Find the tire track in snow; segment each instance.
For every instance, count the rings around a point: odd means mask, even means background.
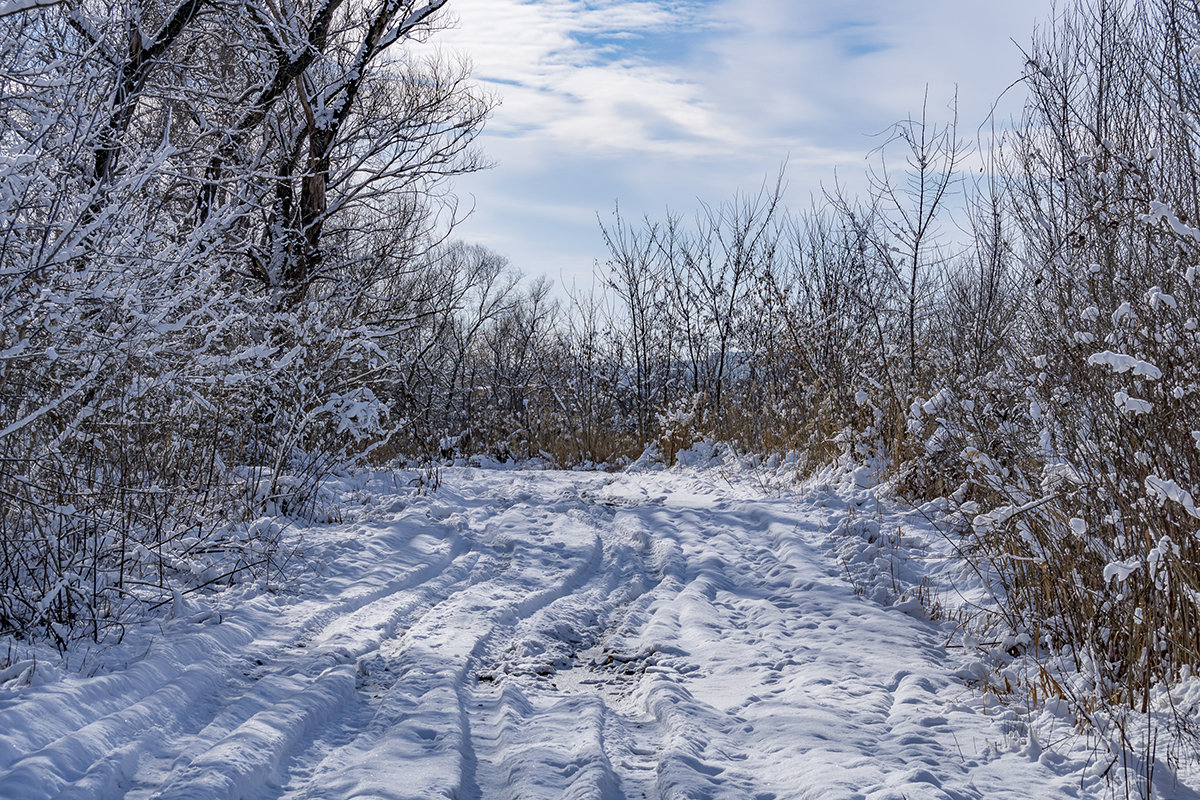
[[[754,781],[738,767],[746,757],[720,728],[729,726],[720,713],[690,695],[682,674],[690,669],[674,628],[657,617],[680,607],[680,598],[692,587],[686,558],[673,519],[656,499],[645,504],[621,502],[609,523],[599,522],[606,544],[605,568],[585,587],[549,605],[512,632],[511,641],[518,650],[530,640],[536,645],[552,644],[562,628],[580,631],[566,661],[580,661],[581,653],[608,658],[617,668],[562,663],[562,653],[518,652],[510,660],[511,670],[499,670],[495,689],[475,691],[476,716],[484,719],[473,727],[492,731],[478,746],[481,784],[491,787],[489,797],[555,797],[770,798],[773,794],[754,791]],[[580,680],[573,672],[588,676],[565,692],[557,686]]]
[[[707,500],[685,491],[674,497],[675,476],[650,476],[630,511],[642,516],[659,541],[671,579],[663,582],[635,649],[680,651],[659,661],[672,670],[644,679],[639,700],[654,713],[667,738],[658,755],[658,774],[652,797],[962,798],[978,798],[962,759],[945,744],[954,737],[950,722],[941,712],[949,682],[937,682],[945,656],[928,624],[858,598],[837,567],[818,547],[846,509],[835,502],[828,508],[763,498]]]
[[[367,526],[326,529],[329,554],[341,553],[331,572],[300,597],[256,596],[217,626],[173,621],[159,650],[116,674],[32,689],[0,709],[0,797],[56,797],[327,799],[658,798],[721,799],[975,800],[975,778],[990,781],[986,796],[1016,798],[980,755],[951,752],[956,730],[990,730],[953,702],[956,689],[931,625],[858,596],[830,554],[827,535],[849,512],[842,498],[814,491],[805,502],[767,498],[739,483],[717,488],[712,475],[672,472],[627,475],[500,473],[472,481],[470,471],[455,470],[434,498],[411,500],[393,519]],[[1026,759],[1022,768],[1040,780],[1049,773]]]
[[[946,656],[929,624],[858,597],[818,546],[838,519],[841,506],[794,509],[758,502],[754,510],[730,506],[738,518],[752,518],[747,542],[731,538],[708,542],[723,554],[725,584],[713,596],[732,664],[770,664],[727,710],[731,717],[745,721],[745,732],[773,743],[767,752],[751,753],[754,770],[766,785],[781,790],[804,774],[805,798],[978,798],[960,756],[944,744],[952,735],[947,719],[937,711],[946,701],[937,691],[949,687],[949,680],[935,685]],[[709,698],[724,694],[711,680],[696,690]],[[729,682],[737,672],[713,661],[719,675]]]
[[[146,658],[122,673],[89,680],[84,692],[95,697],[95,703],[74,704],[70,711],[45,718],[45,706],[38,725],[20,719],[20,708],[0,713],[0,725],[29,732],[27,753],[0,776],[0,785],[24,800],[65,797],[145,796],[191,759],[199,758],[229,736],[248,740],[250,732],[270,724],[289,746],[299,740],[284,728],[309,730],[332,713],[345,691],[327,691],[327,684],[345,685],[344,679],[334,680],[328,669],[353,657],[343,646],[305,648],[305,640],[405,587],[435,588],[439,574],[466,552],[466,541],[446,536],[447,544],[434,559],[406,570],[376,568],[348,584],[333,602],[314,603],[316,610],[305,614],[305,602],[298,603],[288,624],[272,630],[265,620],[228,622],[167,639]],[[274,773],[287,748],[260,748],[263,763],[231,769],[231,779],[242,795]],[[403,549],[431,531],[421,528],[401,532],[399,541],[372,543],[384,549]],[[308,690],[315,709],[296,708],[289,696]],[[169,627],[187,626],[187,620],[176,620]],[[216,623],[216,616],[201,617],[208,623]],[[195,711],[208,708],[212,716]]]
[[[391,533],[374,539],[363,554],[373,556],[374,568],[352,578],[334,601],[288,625],[284,638],[268,637],[269,649],[245,656],[229,690],[213,702],[218,712],[180,747],[171,748],[159,759],[166,769],[145,769],[130,797],[212,797],[251,796],[282,780],[298,753],[310,746],[312,738],[324,728],[341,726],[338,718],[348,712],[354,698],[355,677],[353,662],[380,648],[408,615],[434,601],[468,574],[477,558],[453,526],[436,523],[430,524],[377,526]],[[408,570],[396,571],[397,562],[386,555],[407,551],[429,555],[427,563],[411,563]],[[444,547],[414,547],[415,541],[438,533]],[[198,776],[216,776],[206,782]]]
[[[695,645],[712,637],[722,649],[731,643],[715,602],[718,594],[728,588],[733,567],[713,545],[729,528],[711,525],[714,510],[704,504],[683,503],[667,498],[660,508],[658,502],[638,510],[656,539],[656,552],[665,578],[633,639],[635,650],[664,654],[657,661],[663,669],[647,675],[639,687],[637,700],[656,719],[662,739],[656,755],[655,780],[651,796],[666,798],[749,798],[769,800],[776,795],[763,789],[760,781],[745,768],[746,757],[740,735],[744,719],[727,713],[713,697],[703,698],[691,690],[709,667]]]
[[[466,797],[579,797],[602,798],[637,797],[625,767],[624,715],[613,707],[613,699],[591,691],[560,692],[558,682],[566,682],[573,666],[588,653],[602,652],[606,637],[625,622],[623,616],[662,578],[646,569],[647,540],[636,532],[620,530],[611,509],[594,507],[568,513],[596,530],[601,547],[599,560],[590,567],[591,577],[572,592],[550,602],[492,641],[480,662],[481,675],[468,699],[478,761],[478,783],[492,788],[487,792]],[[647,717],[637,725],[651,724]]]
[[[535,510],[519,500],[500,502],[477,543],[477,551],[485,555],[473,578],[414,620],[400,643],[372,671],[386,671],[389,682],[363,731],[330,752],[307,779],[289,786],[285,797],[348,796],[352,793],[381,797],[469,797],[481,795],[476,774],[482,761],[476,751],[469,683],[481,655],[495,638],[547,605],[575,591],[598,568],[604,548],[595,531],[585,526],[555,526],[557,513]],[[380,764],[407,764],[402,786],[391,772]]]

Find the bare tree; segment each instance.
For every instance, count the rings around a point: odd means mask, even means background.
[[[653,415],[651,402],[655,395],[655,382],[661,375],[664,355],[659,346],[659,338],[664,328],[664,275],[657,257],[658,227],[648,221],[642,230],[633,229],[616,208],[611,226],[600,223],[602,236],[609,251],[609,272],[608,285],[617,293],[625,319],[627,337],[624,343],[632,359],[633,411],[637,435],[643,442],[649,439]]]
[[[884,144],[876,150],[880,165],[870,171],[871,188],[877,213],[873,217],[879,228],[863,227],[872,246],[874,257],[892,279],[901,302],[903,323],[902,346],[906,362],[906,389],[915,391],[921,383],[919,327],[928,322],[929,302],[936,292],[936,280],[946,259],[940,226],[947,211],[947,201],[959,182],[958,167],[964,155],[964,147],[957,137],[957,101],[951,102],[951,121],[941,126],[928,120],[928,99],[926,95],[919,119],[908,118],[895,124]],[[888,159],[889,147],[898,146],[904,156],[905,166],[899,175],[893,174]]]

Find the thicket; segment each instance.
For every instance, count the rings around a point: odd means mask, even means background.
[[[396,362],[413,327],[438,308],[446,217],[454,213],[444,179],[482,165],[471,145],[490,107],[461,65],[408,47],[435,32],[444,0],[429,2],[226,2],[219,0],[42,3],[17,0],[0,8],[0,385],[0,634],[47,635],[61,644],[82,633],[99,640],[182,590],[237,575],[265,575],[275,562],[279,515],[311,514],[318,479],[387,445],[398,425],[393,398],[403,389]]]

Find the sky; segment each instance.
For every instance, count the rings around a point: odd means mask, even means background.
[[[927,91],[930,121],[949,121],[951,100],[957,95],[960,138],[971,142],[995,105],[1001,123],[1020,113],[1021,86],[1005,90],[1021,77],[1030,35],[1051,13],[1048,0],[843,0],[449,0],[457,25],[436,35],[435,46],[471,59],[477,83],[500,102],[477,144],[493,168],[455,181],[461,205],[474,208],[456,236],[501,252],[523,273],[547,276],[566,291],[591,288],[594,265],[606,256],[597,218],[610,219],[618,202],[623,216],[662,218],[668,209],[690,215],[701,201],[714,204],[774,179],[785,162],[788,205],[806,206],[836,179],[853,192],[865,187],[864,175],[882,132],[906,116],[919,114]]]

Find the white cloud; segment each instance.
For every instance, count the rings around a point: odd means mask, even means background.
[[[539,3],[516,0],[459,0],[454,5],[460,27],[439,37],[440,46],[460,48],[472,58],[477,78],[499,93],[503,102],[491,123],[492,137],[521,137],[579,152],[615,154],[626,151],[706,154],[736,135],[702,96],[703,87],[673,64],[655,63],[624,50],[629,43],[694,28],[702,23],[694,5],[659,1],[584,3],[579,0],[545,0]]]
[[[1027,42],[1036,17],[1049,12],[1044,1],[1010,0],[1002,4],[924,0],[918,3],[872,0],[838,3],[810,0],[451,0],[460,26],[434,38],[438,46],[462,50],[474,63],[476,76],[503,99],[480,144],[498,166],[490,173],[461,180],[459,189],[476,197],[480,210],[462,234],[504,250],[524,269],[556,275],[562,266],[585,273],[602,254],[594,213],[608,213],[617,198],[631,214],[658,213],[667,205],[690,211],[696,197],[718,201],[740,187],[753,187],[787,158],[794,200],[801,202],[834,176],[857,187],[867,152],[880,142],[867,136],[918,110],[928,83],[931,120],[943,119],[957,84],[962,137],[970,140],[998,95],[1020,72],[1024,61],[1010,38]]]

